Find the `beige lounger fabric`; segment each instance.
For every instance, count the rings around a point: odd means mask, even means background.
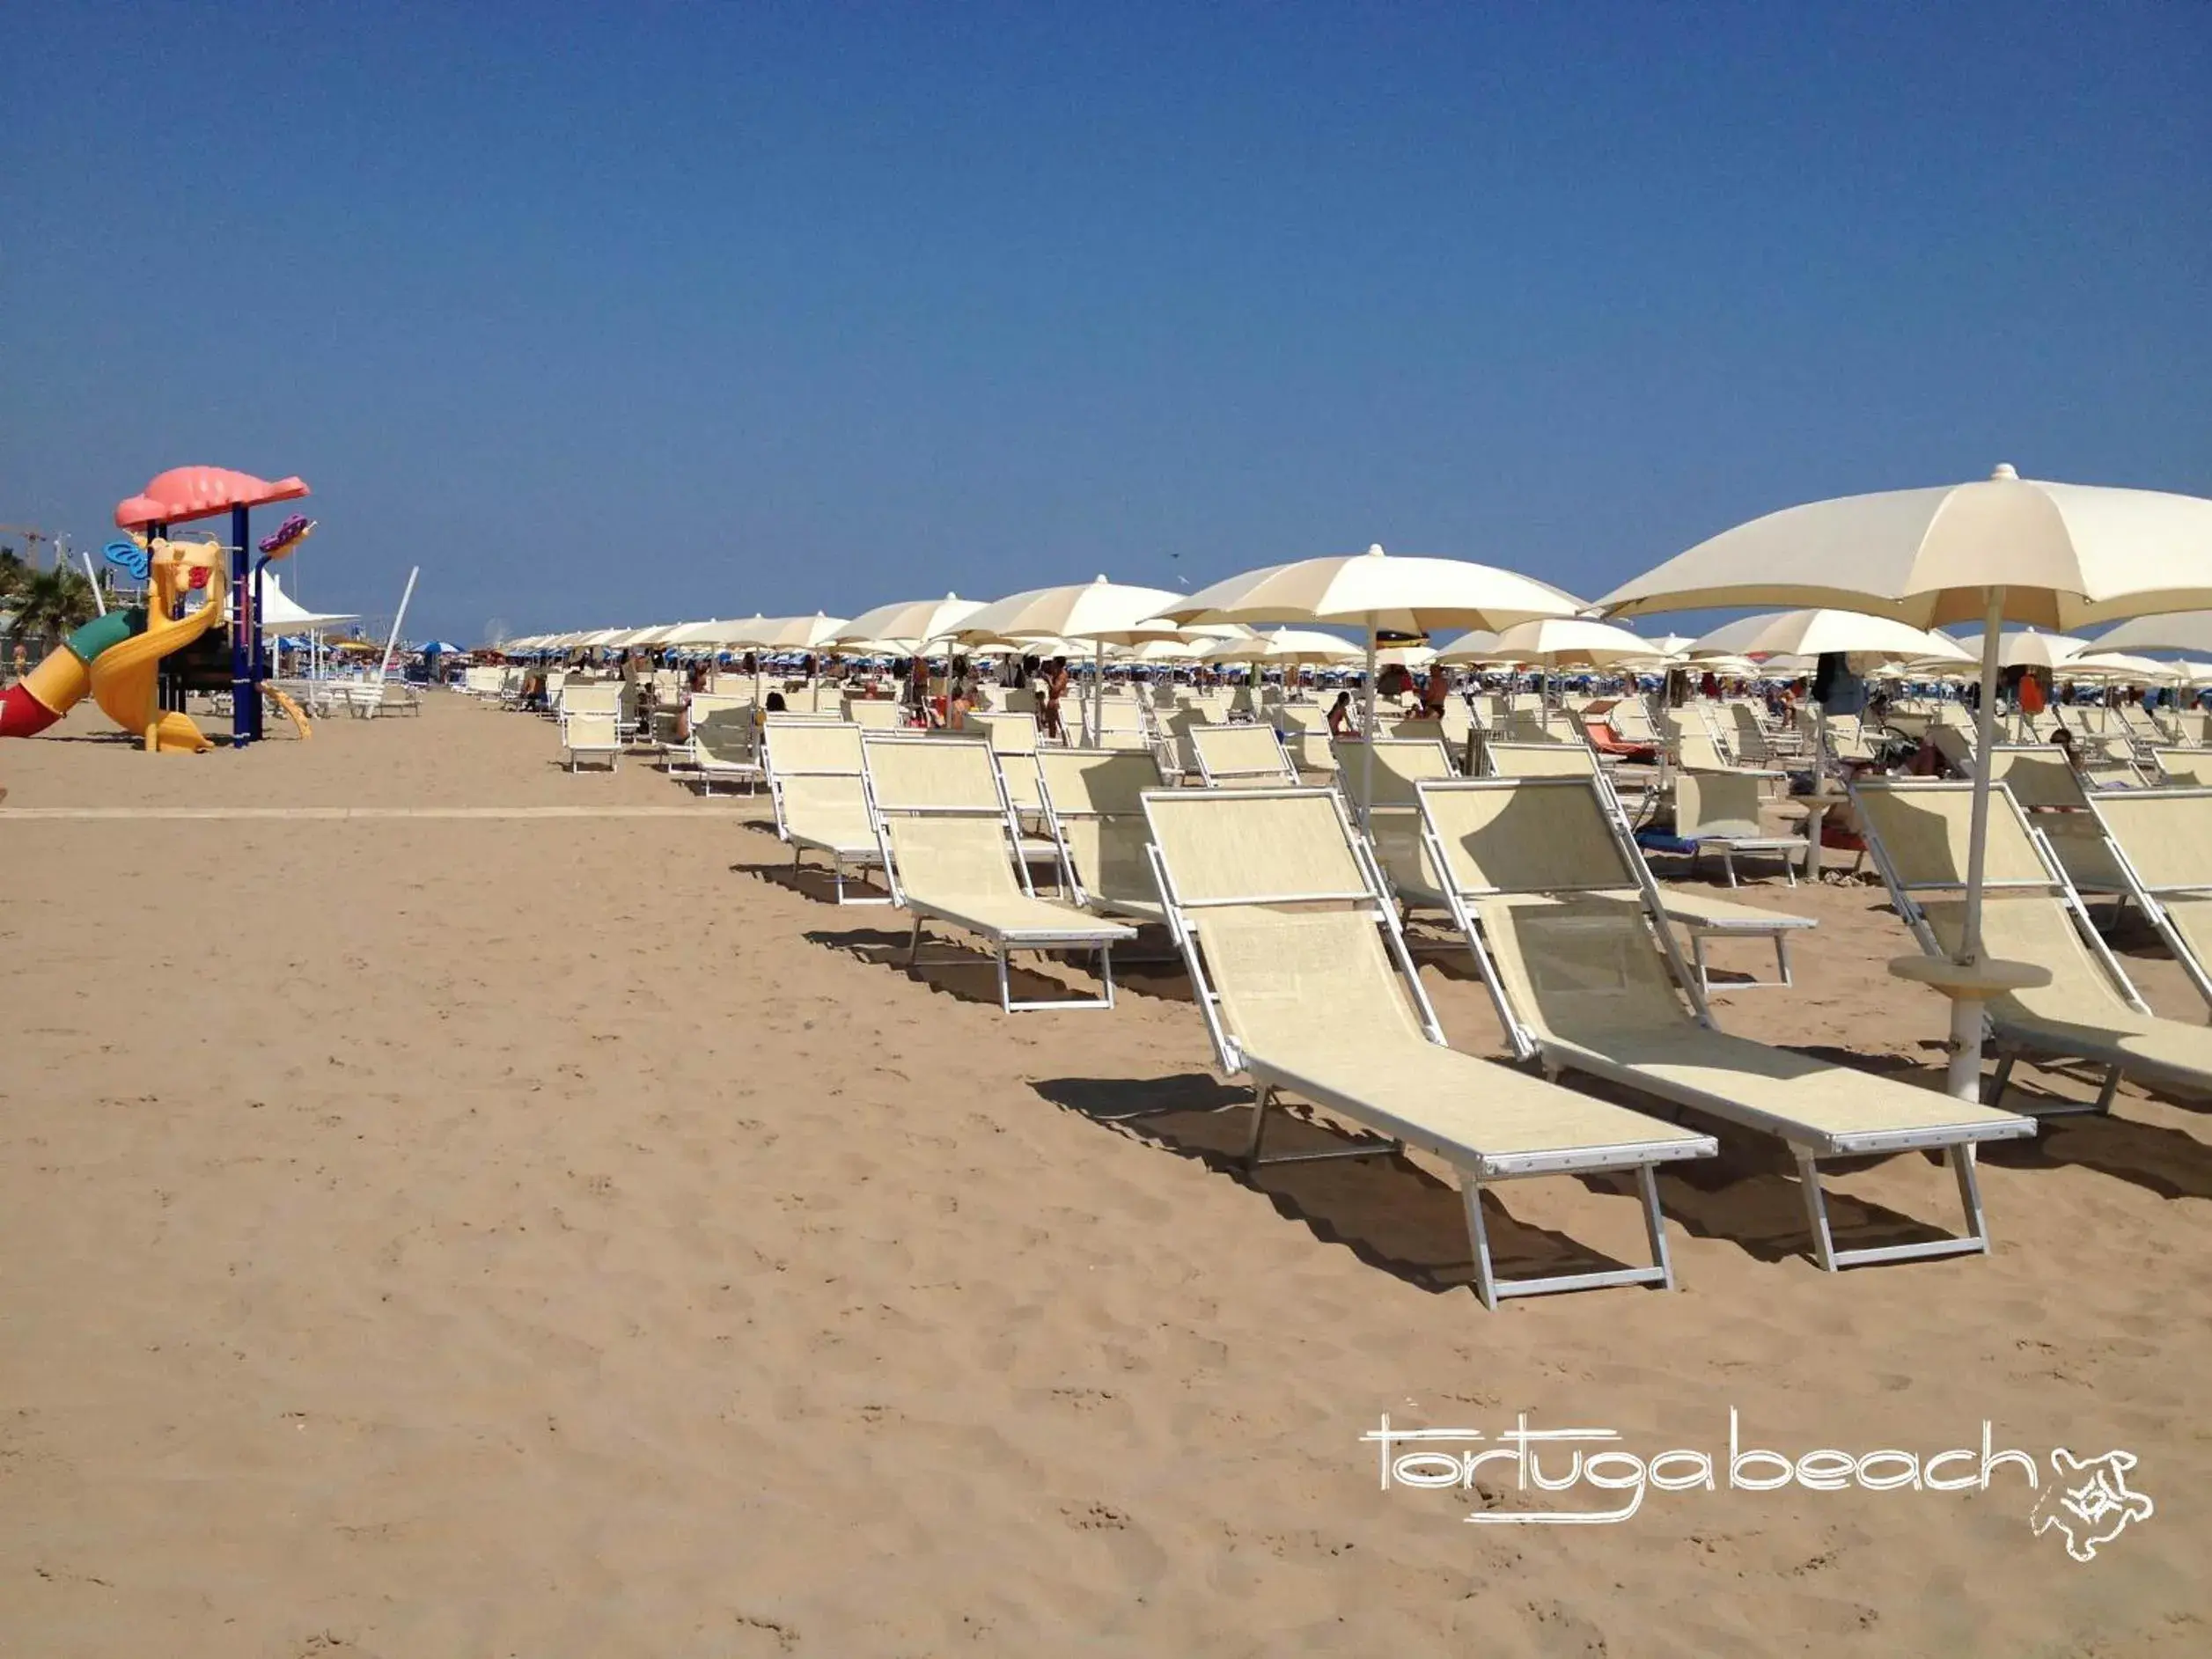
[[[1268,787],[1294,785],[1299,781],[1271,724],[1219,725],[1192,723],[1186,734],[1197,766],[1209,783],[1216,787]]]
[[[2164,923],[2194,983],[2212,1002],[2212,789],[2186,790],[2118,791],[2098,797],[2097,813],[2139,884],[2138,895]]]
[[[787,841],[852,859],[875,857],[878,850],[864,795],[860,729],[844,723],[784,722],[771,716],[764,729],[762,739],[780,826]]]
[[[1143,815],[1143,793],[1162,783],[1150,751],[1091,751],[1047,749],[1037,756],[1042,786],[1050,804],[1053,824],[1071,863],[1077,889],[1089,909],[1157,922],[1165,917],[1145,850],[1150,834]]]

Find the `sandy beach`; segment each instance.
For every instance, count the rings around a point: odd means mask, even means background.
[[[1241,1173],[1248,1095],[1219,1079],[1179,966],[1130,965],[1116,1010],[1002,1016],[987,963],[906,973],[898,912],[831,906],[775,840],[763,796],[696,799],[636,758],[611,776],[563,774],[547,723],[432,694],[419,721],[341,722],[239,755],[147,758],[81,711],[50,738],[0,745],[0,1651],[54,1655],[1222,1654],[2188,1654],[2210,1648],[2212,1105],[2123,1087],[2112,1116],[2066,1118],[1982,1159],[1993,1255],[1820,1274],[1780,1143],[1724,1132],[1723,1156],[1661,1178],[1680,1287],[1535,1298],[1487,1314],[1473,1296],[1457,1191],[1421,1156]],[[1503,1467],[1474,1493],[1382,1486],[1376,1427],[1613,1428],[1627,1450],[1727,1450],[1732,1407],[1745,1446],[1851,1450],[2013,1448],[2128,1452],[2157,1510],[2081,1563],[2028,1522],[2038,1495],[2002,1468],[1987,1491],[1653,1491],[1618,1525],[1468,1524],[1469,1511],[1595,1509],[1620,1494],[1519,1492]],[[1819,918],[1795,987],[1722,997],[1726,1028],[1936,1086],[1942,1004],[1881,970],[1912,944],[1876,886],[1762,882],[1741,897]],[[1517,1183],[1490,1211],[1502,1272],[1641,1250],[1637,1206],[1608,1181]],[[1948,1173],[1916,1155],[1846,1169],[1834,1182],[1838,1230],[1854,1241],[1956,1217]],[[1500,1029],[1463,956],[1423,969],[1456,1046],[1502,1056]],[[2204,1008],[2148,933],[2122,935],[2127,968],[2160,1013],[2200,1021]],[[230,818],[169,810],[353,806],[446,814]],[[2030,1090],[2089,1097],[2094,1082],[2024,1070]],[[603,815],[452,816],[452,809],[582,807]]]

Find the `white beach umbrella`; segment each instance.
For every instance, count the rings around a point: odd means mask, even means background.
[[[2026,628],[2000,632],[1996,659],[2001,669],[2033,668],[2047,671],[2056,670],[2091,646],[2090,641],[2076,636]],[[1979,631],[1958,630],[1955,642],[1974,661],[1983,656],[1983,642]]]
[[[962,599],[950,592],[942,598],[900,601],[875,607],[853,619],[824,642],[835,645],[856,640],[900,642],[918,652],[931,643],[952,636],[968,618],[983,608],[983,602]]]
[[[2212,608],[2143,616],[2121,624],[2091,641],[2092,649],[2137,651],[2158,650],[2212,654]]]
[[[1486,629],[1473,629],[1448,639],[1437,650],[1437,661],[1447,664],[1474,664],[1498,661],[1495,654],[1499,637],[1495,631]]]
[[[1496,660],[1540,664],[1546,667],[1605,667],[1625,662],[1650,659],[1656,654],[1651,641],[1615,625],[1579,617],[1550,617],[1521,622],[1501,630],[1496,638]]]
[[[1176,628],[1157,614],[1162,606],[1181,597],[1172,591],[1112,582],[1102,573],[1092,581],[1025,591],[980,606],[959,623],[957,637],[966,640],[1045,638],[1054,641],[1083,641],[1091,644],[1093,665],[1091,728],[1097,730],[1103,689],[1106,647],[1175,635]],[[1054,650],[1040,655],[1066,656],[1066,650]]]
[[[2179,679],[2178,665],[2119,651],[2086,651],[2064,661],[2057,670],[2059,679],[2101,681],[2129,681],[2149,684],[2166,683]]]
[[[1214,642],[1200,650],[1198,659],[1208,662],[1247,662],[1261,664],[1311,664],[1356,660],[1363,657],[1362,648],[1338,635],[1318,631],[1280,628],[1253,632],[1247,637],[1234,637]]]
[[[1993,742],[2000,630],[2007,620],[2060,629],[2160,612],[2212,608],[2212,501],[2157,492],[2020,480],[2010,466],[1999,466],[1988,481],[1853,496],[1789,508],[1724,532],[1614,590],[1601,603],[1609,614],[1770,605],[1874,610],[1925,628],[1980,617],[1984,628],[1977,752],[1987,754]],[[1983,961],[1981,917],[1990,783],[1986,767],[1974,777],[1961,965]],[[1979,1098],[1983,1004],[1963,995],[1953,1001],[1951,1091],[1963,1098]]]
[[[1892,660],[1944,660],[1970,664],[1975,657],[1946,636],[1886,617],[1836,608],[1802,608],[1797,610],[1755,614],[1728,622],[1688,642],[1687,653],[1694,657],[1704,655],[1783,655],[1815,657],[1830,652],[1881,656]]]
[[[1375,729],[1375,656],[1378,632],[1424,635],[1444,628],[1501,628],[1534,618],[1576,615],[1583,603],[1548,584],[1494,567],[1444,558],[1389,556],[1376,544],[1366,554],[1312,558],[1255,569],[1221,581],[1162,609],[1169,619],[1187,622],[1316,622],[1358,625],[1366,631],[1365,731]],[[1363,823],[1372,799],[1372,746],[1363,756],[1360,805]]]
[[[811,615],[754,619],[739,628],[739,636],[728,642],[731,645],[754,650],[813,652],[842,639],[851,626],[845,620],[818,613]]]

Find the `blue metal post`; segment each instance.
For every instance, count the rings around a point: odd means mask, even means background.
[[[250,510],[237,505],[231,514],[231,643],[234,747],[242,747],[254,739],[259,704],[250,645],[252,629],[258,626],[258,619],[249,617],[251,593],[249,588]]]

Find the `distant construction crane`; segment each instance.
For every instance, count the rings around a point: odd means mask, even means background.
[[[21,538],[26,547],[26,563],[34,569],[38,567],[38,544],[43,541],[55,546],[57,568],[61,554],[55,537],[40,528],[31,526],[0,524],[0,538],[13,536]]]

